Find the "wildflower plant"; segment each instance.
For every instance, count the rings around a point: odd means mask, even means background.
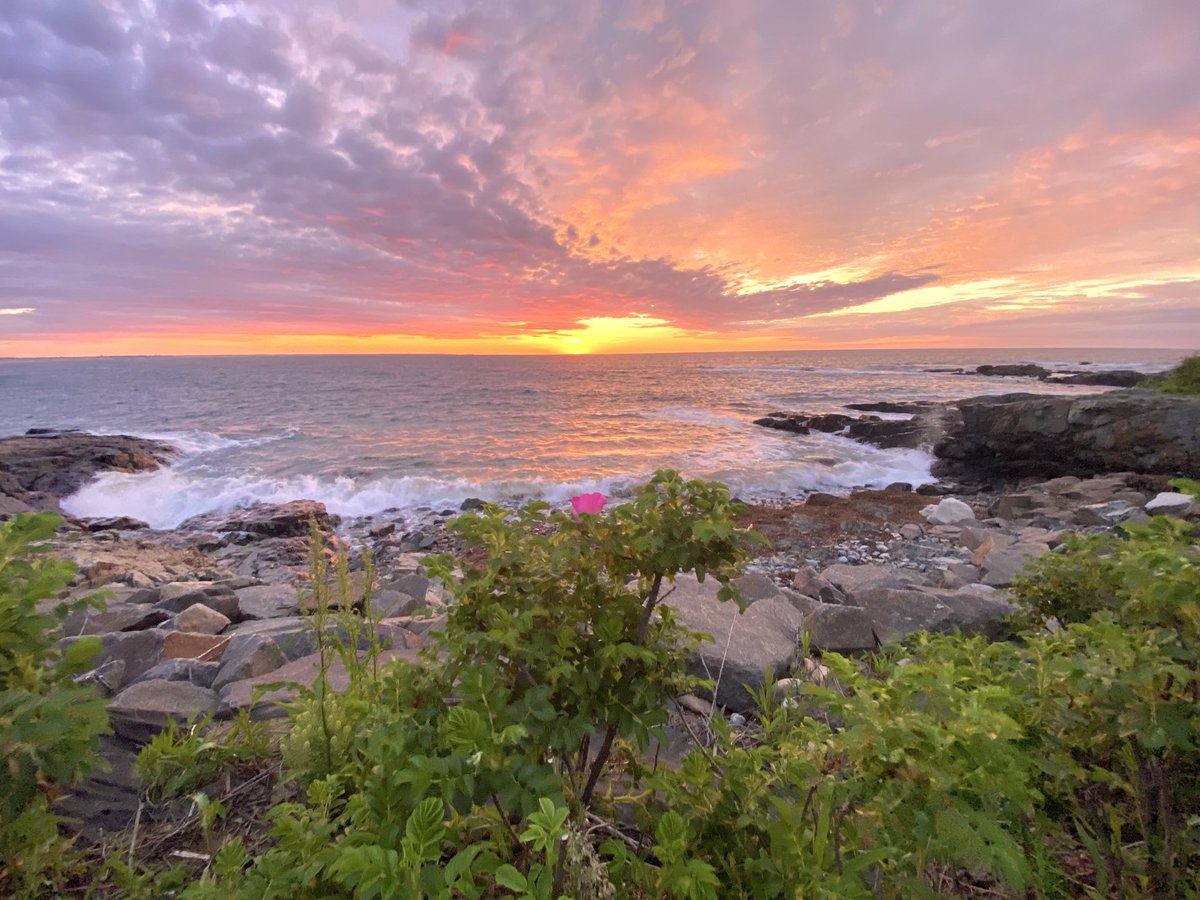
[[[722,600],[738,597],[730,580],[744,560],[747,533],[732,524],[733,503],[724,485],[684,480],[674,471],[661,471],[628,502],[600,514],[606,500],[601,493],[574,497],[571,515],[536,502],[513,514],[494,505],[459,519],[452,526],[468,545],[482,550],[483,562],[454,577],[452,560],[444,556],[429,565],[430,572],[444,579],[455,596],[440,643],[450,677],[458,683],[460,706],[484,713],[497,695],[517,710],[526,742],[544,760],[553,760],[564,780],[565,796],[577,818],[588,808],[617,739],[632,740],[643,750],[666,719],[669,697],[689,687],[684,670],[685,655],[700,637],[682,628],[670,607],[662,604],[674,578],[683,571],[719,580]]]

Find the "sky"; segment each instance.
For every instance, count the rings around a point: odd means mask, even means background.
[[[334,352],[569,353],[877,347],[1200,347],[1200,5],[1194,0],[444,0],[1,0],[0,5],[0,356]]]

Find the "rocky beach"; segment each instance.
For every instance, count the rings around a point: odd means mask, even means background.
[[[714,636],[692,660],[696,675],[717,681],[715,696],[688,696],[682,706],[705,718],[718,706],[736,717],[747,714],[768,670],[787,688],[801,634],[811,651],[862,652],[921,630],[1002,635],[1003,619],[1013,611],[1006,590],[1028,561],[1053,550],[1070,534],[1108,531],[1155,514],[1200,517],[1192,498],[1169,490],[1169,477],[1200,473],[1200,401],[1136,388],[1091,395],[1004,394],[953,402],[851,404],[849,415],[772,411],[757,424],[800,434],[814,429],[885,447],[931,447],[938,481],[918,487],[902,483],[840,495],[817,492],[793,499],[748,505],[740,519],[769,538],[738,583],[748,606],[719,603],[714,582],[680,577],[668,601],[687,626]],[[105,749],[113,766],[66,801],[64,807],[95,829],[124,828],[138,801],[130,767],[133,749],[169,721],[210,713],[221,719],[245,708],[258,718],[279,715],[279,692],[263,694],[259,686],[282,681],[310,683],[319,669],[308,579],[311,528],[317,528],[328,547],[344,547],[353,575],[360,580],[366,550],[378,575],[368,601],[389,656],[415,659],[448,600],[444,589],[420,570],[425,553],[458,549],[442,526],[459,509],[436,510],[419,529],[381,516],[342,522],[317,501],[302,499],[198,516],[164,531],[127,517],[65,518],[52,550],[79,566],[67,600],[101,593],[106,607],[74,616],[64,625],[64,643],[98,635],[103,649],[85,680],[107,695],[114,732]],[[0,516],[35,509],[56,511],[61,500],[103,471],[148,472],[171,463],[176,450],[161,440],[42,430],[0,441]]]

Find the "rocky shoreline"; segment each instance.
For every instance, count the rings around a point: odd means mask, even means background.
[[[711,716],[714,702],[732,714],[746,711],[767,670],[789,676],[801,632],[815,651],[863,652],[921,629],[995,634],[1012,608],[1005,591],[1027,562],[1056,548],[1070,533],[1104,531],[1159,513],[1196,518],[1200,512],[1190,498],[1167,489],[1168,476],[1200,474],[1200,399],[1124,390],[1087,396],[1013,394],[946,403],[852,405],[860,417],[773,413],[758,424],[790,431],[821,430],[885,446],[932,446],[941,480],[918,491],[903,483],[840,497],[819,493],[791,502],[751,505],[741,518],[771,539],[739,582],[748,604],[744,613],[717,600],[715,584],[680,577],[669,601],[687,626],[715,636],[692,661],[698,677],[719,677],[714,697],[688,697],[687,704]],[[419,571],[424,553],[456,547],[436,526],[406,533],[393,522],[364,522],[348,537],[321,503],[301,501],[197,517],[170,531],[155,531],[130,518],[66,520],[52,549],[79,565],[70,600],[104,590],[108,606],[68,620],[62,641],[98,636],[103,649],[87,679],[109,696],[114,733],[105,748],[113,767],[64,802],[66,810],[97,829],[127,825],[138,796],[129,764],[134,748],[167,722],[201,712],[223,717],[244,709],[257,717],[277,715],[276,695],[257,696],[259,686],[278,681],[311,682],[318,671],[316,635],[308,607],[309,530],[315,525],[328,546],[344,546],[356,579],[367,549],[379,575],[370,601],[389,657],[415,658],[448,601],[444,589]],[[175,458],[172,447],[142,438],[45,432],[0,440],[0,518],[28,509],[49,509],[100,471],[151,471]],[[909,419],[884,419],[876,413],[907,414]]]

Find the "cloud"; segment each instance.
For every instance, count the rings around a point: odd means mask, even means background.
[[[1200,111],[1192,85],[1200,82],[1200,21],[1175,4],[1081,10],[1066,0],[1024,7],[887,5],[849,17],[830,5],[714,0],[560,4],[539,0],[506,3],[252,2],[218,5],[189,0],[13,0],[0,11],[0,292],[15,309],[37,309],[5,337],[158,332],[513,336],[574,329],[585,319],[659,318],[683,335],[730,333],[775,342],[849,327],[864,340],[911,339],[905,307],[942,298],[986,334],[992,313],[971,287],[1011,277],[1020,287],[1005,335],[1043,327],[1030,298],[1089,276],[1150,283],[1200,273]],[[1175,308],[1114,296],[1102,308],[1114,323],[1141,309],[1164,337],[1173,332]],[[852,326],[817,317],[859,309]]]
[[[21,307],[19,308],[0,308],[0,315],[20,315],[35,312],[35,309],[31,307]]]

